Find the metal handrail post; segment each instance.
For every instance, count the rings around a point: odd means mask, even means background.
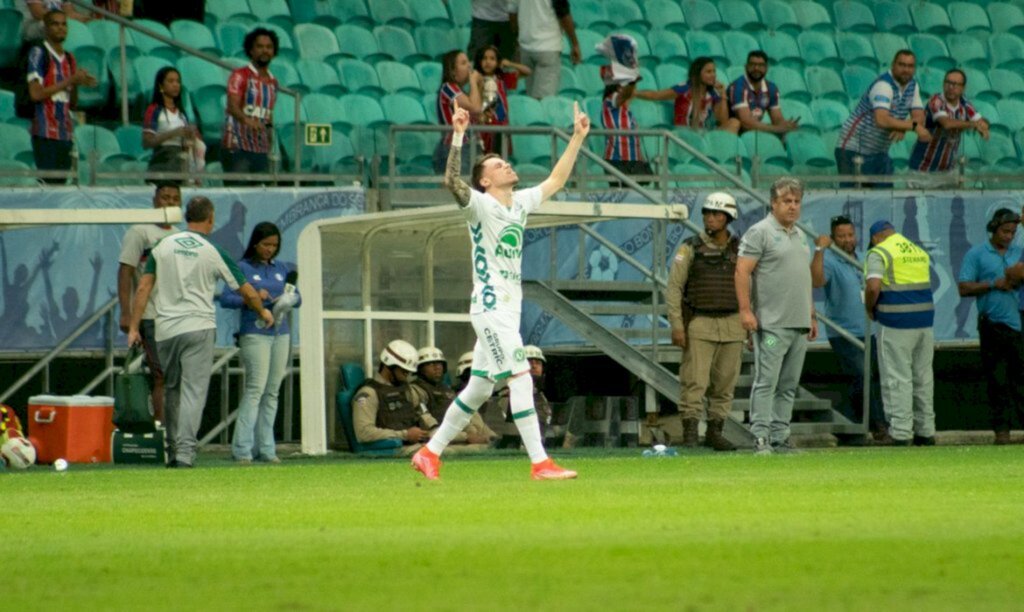
[[[125,127],[129,125],[128,92],[128,86],[126,40],[127,34],[124,23],[119,28],[120,63],[121,85],[121,107],[122,123]]]

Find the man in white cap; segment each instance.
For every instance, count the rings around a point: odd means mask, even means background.
[[[682,387],[679,409],[683,425],[683,446],[694,447],[698,446],[698,426],[703,413],[703,402],[706,395],[709,400],[707,428],[705,445],[719,451],[730,451],[736,448],[723,435],[724,424],[732,408],[732,400],[742,361],[742,346],[748,335],[740,321],[734,279],[740,239],[728,231],[728,225],[739,216],[735,198],[725,192],[715,192],[706,197],[702,207],[702,214],[705,230],[683,242],[673,259],[665,295],[673,343],[684,350],[679,374]]]
[[[445,412],[456,396],[456,392],[445,382],[444,377],[448,368],[443,352],[438,347],[429,346],[420,348],[418,355],[416,377],[411,386],[417,404],[424,406],[437,423],[443,420]],[[483,421],[478,412],[471,420],[467,427],[452,440],[453,444],[486,445],[498,436]]]

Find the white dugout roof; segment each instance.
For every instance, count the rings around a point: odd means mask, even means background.
[[[470,243],[465,221],[456,204],[320,220],[307,226],[300,235],[298,249],[299,288],[303,296],[300,323],[301,344],[302,452],[317,455],[328,451],[328,435],[333,429],[340,363],[360,362],[369,376],[374,370],[381,347],[393,338],[403,338],[417,346],[434,345],[446,350],[449,362],[459,357],[452,347],[471,350],[474,339],[468,316],[471,288]],[[685,205],[652,205],[549,201],[530,216],[527,230],[632,218],[678,221],[687,218]]]

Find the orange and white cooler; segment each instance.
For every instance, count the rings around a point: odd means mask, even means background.
[[[71,463],[111,463],[111,449],[110,440],[114,429],[113,420],[114,398],[106,396],[87,396],[83,395],[67,396],[39,395],[30,398],[28,408],[28,437],[37,450],[37,463],[50,464],[60,457]]]

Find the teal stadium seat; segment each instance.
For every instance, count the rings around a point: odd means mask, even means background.
[[[1006,134],[1010,133],[1009,129],[1002,121],[996,105],[980,100],[970,100],[975,109],[989,122],[991,131],[1000,131]]]
[[[385,118],[389,123],[405,125],[416,124],[430,124],[421,100],[422,96],[415,98],[405,95],[390,94],[381,97],[381,104]]]
[[[291,61],[283,58],[276,58],[270,68],[271,72],[281,85],[298,90],[301,94],[306,94],[316,90],[304,83],[295,64]],[[306,60],[315,62],[320,60]]]
[[[215,32],[219,47],[222,51],[221,55],[225,57],[245,57],[244,44],[244,38],[248,32],[247,28],[241,24],[229,22],[217,24],[213,30]]]
[[[951,19],[952,27],[959,33],[975,32],[984,33],[990,32],[992,28],[990,23],[988,14],[980,3],[972,2],[952,2],[947,7],[949,15],[955,15],[955,19]]]
[[[909,11],[905,3],[884,1],[874,3],[873,10],[875,18],[879,31],[884,32],[902,35],[914,34],[917,30]]]
[[[736,167],[737,157],[745,166],[749,167],[750,161],[746,148],[742,140],[735,134],[719,130],[711,130],[705,134],[704,138],[707,148],[704,153],[713,160],[731,171]]]
[[[359,442],[356,437],[354,428],[351,402],[356,392],[366,378],[362,367],[354,363],[347,363],[341,365],[341,382],[336,399],[338,413],[347,442],[351,451],[358,454],[391,456],[399,454],[403,441],[395,439],[383,440],[365,444]]]
[[[1013,140],[1007,135],[992,131],[988,141],[981,141],[979,144],[981,151],[982,158],[987,165],[1016,169],[1022,167],[1022,161],[1016,150]]]
[[[848,0],[839,0],[833,4],[837,32],[853,32],[867,34],[874,33],[878,28],[873,14],[868,6],[860,2]]]
[[[1002,118],[1002,122],[1012,134],[1024,129],[1024,101],[1009,99],[1001,100],[996,104],[999,116]]]
[[[39,187],[38,180],[30,176],[25,176],[21,177],[15,176],[2,176],[6,173],[11,172],[31,171],[33,167],[25,163],[10,159],[0,159],[0,186],[7,187]]]
[[[748,130],[742,134],[740,138],[743,143],[748,155],[752,158],[758,155],[762,164],[770,164],[788,170],[792,166],[782,141],[774,134],[760,131]]]
[[[98,46],[91,45],[81,47],[74,52],[77,64],[81,68],[94,75],[97,79],[97,87],[84,87],[78,89],[78,106],[83,109],[91,110],[100,109],[107,105],[109,98],[111,80],[106,55]],[[151,81],[154,75],[150,75]]]
[[[337,40],[340,44],[342,56],[351,57],[370,62],[387,58],[380,53],[379,44],[372,31],[357,25],[342,24],[334,30]]]
[[[761,49],[769,56],[770,66],[769,73],[775,67],[786,67],[802,71],[806,64],[805,63],[795,38],[786,33],[767,31],[761,34]]]
[[[413,97],[418,101],[424,93],[415,70],[409,65],[399,62],[382,61],[377,64],[376,68],[382,88],[389,94],[401,94]]]
[[[654,104],[641,102],[641,103],[630,102],[629,107],[640,129],[669,129],[673,126],[671,120],[663,110],[663,105]],[[591,119],[597,119],[593,115]]]
[[[450,17],[445,3],[441,0],[415,0],[409,4],[414,21],[421,26],[430,26],[447,29],[451,28],[453,24]]]
[[[385,137],[378,141],[377,136],[378,132],[383,133],[388,124],[381,107],[376,98],[357,94],[346,94],[336,103],[331,101],[334,106],[339,106],[346,121],[352,126],[351,137],[357,150],[365,154],[371,151],[382,153],[378,144],[386,143]]]
[[[836,45],[839,56],[845,60],[847,66],[857,66],[866,68],[875,73],[879,72],[879,64],[871,41],[867,36],[854,32],[841,32],[836,35]]]
[[[471,12],[471,0],[448,0],[449,11],[451,15],[453,24],[466,27],[470,25],[472,17]]]
[[[15,92],[0,89],[0,122],[6,122],[7,120],[15,117]]]
[[[407,31],[411,30],[417,23],[407,3],[403,0],[388,0],[384,2],[378,1],[372,1],[368,3],[370,14],[376,24],[381,25],[387,25]],[[419,2],[422,0],[413,0]]]
[[[911,48],[914,52],[917,59],[917,67],[926,66],[946,71],[960,64],[959,60],[953,58],[942,39],[934,34],[913,34],[908,39]]]
[[[951,23],[946,11],[942,6],[929,2],[914,2],[910,4],[910,12],[914,23],[918,31],[924,33],[928,33],[943,36],[953,33],[955,31]]]
[[[327,4],[319,0],[288,0],[290,7],[293,20],[298,23],[309,22],[313,22],[319,15],[318,9],[320,5]]]
[[[77,126],[74,131],[74,136],[78,151],[79,158],[83,160],[89,159],[90,154],[95,150],[99,163],[113,159],[124,160],[132,158],[122,153],[117,139],[113,132],[101,126],[88,124]]]
[[[190,56],[184,56],[177,61],[177,67],[180,72],[183,86],[189,90],[195,92],[206,86],[215,85],[226,87],[228,76],[227,70],[199,58]],[[152,75],[146,85],[147,89],[152,83]]]
[[[414,67],[420,82],[422,88],[427,92],[433,92],[440,87],[443,70],[442,66],[439,62],[433,61],[417,62]]]
[[[600,34],[602,38],[617,26],[617,21],[610,18],[604,3],[598,0],[576,0],[572,5],[572,14],[577,28],[583,28]]]
[[[133,38],[142,55],[161,57],[173,62],[181,55],[178,49],[147,35],[140,32],[133,32]],[[146,19],[134,19],[135,24],[153,31],[168,38],[173,38],[173,35],[166,25],[162,23]]]
[[[97,46],[91,31],[85,23],[73,19],[67,20],[68,28],[68,35],[64,42],[64,48],[76,55],[79,48],[85,46]]]
[[[340,160],[351,163],[355,161],[355,153],[353,144],[347,135],[337,132],[333,132],[331,144],[327,146],[310,147],[303,153],[311,153],[313,169],[316,172],[329,172]]]
[[[396,159],[401,163],[418,163],[432,166],[432,157],[440,136],[438,132],[423,132],[401,131],[394,133],[396,154]]]
[[[882,69],[886,70],[890,67],[897,52],[904,49],[909,48],[909,44],[903,36],[889,32],[880,32],[873,35],[873,41],[876,52],[876,56]]]
[[[845,65],[845,61],[838,54],[835,42],[835,35],[812,31],[806,31],[799,34],[797,38],[798,45],[807,67],[825,67],[835,70],[840,70]]]
[[[351,117],[345,112],[335,97],[323,94],[312,93],[302,98],[302,104],[309,122],[314,123],[327,123],[334,124],[338,127],[355,124]],[[351,94],[346,94],[340,98],[343,100]]]
[[[287,30],[291,29],[294,24],[290,8],[286,0],[255,0],[250,3],[251,12],[256,16],[258,21],[270,23]]]
[[[729,29],[729,25],[721,16],[714,4],[707,0],[686,0],[682,3],[682,10],[691,32],[700,31],[706,32],[711,31],[720,31]]]
[[[508,95],[509,111],[509,117],[510,125],[517,126],[531,126],[533,125],[544,126],[548,124],[546,112],[539,101],[531,97],[524,95]]]
[[[987,10],[992,28],[993,32],[1007,32],[1015,34],[1019,36],[1024,36],[1024,10],[1018,5],[1007,2],[992,2],[987,5]]]
[[[795,166],[807,166],[813,168],[823,168],[836,165],[833,152],[827,149],[820,135],[801,130],[788,133],[786,139],[787,148],[790,154],[790,158]]]
[[[114,130],[114,134],[123,153],[136,160],[148,160],[152,154],[152,149],[144,149],[142,143],[142,128],[140,125],[131,124],[120,126]]]
[[[296,123],[296,106],[294,97],[284,94],[278,94],[273,112],[274,124],[278,127]],[[300,105],[298,108],[299,114],[299,123],[307,122],[307,118],[304,107]]]
[[[577,37],[580,43],[580,47],[582,58],[582,63],[599,66],[607,64],[607,59],[596,51],[595,46],[599,44],[604,40],[605,36],[595,31],[587,29],[577,29]],[[562,59],[563,63],[569,62],[569,54],[570,50],[567,44],[563,46]]]
[[[651,30],[652,24],[648,21],[643,12],[634,0],[605,0],[606,10],[608,15],[614,15],[619,28],[621,27],[647,33]]]
[[[809,0],[798,0],[792,3],[793,10],[797,17],[801,28],[805,31],[820,31],[830,33],[835,33],[835,27],[827,9],[817,2]]]
[[[0,147],[0,159],[15,160],[27,164],[31,163],[34,167],[34,160],[29,132],[23,127],[7,123],[0,123],[0,142],[4,143],[4,147]]]
[[[216,24],[230,22],[236,22],[245,25],[251,25],[255,24],[257,20],[256,16],[252,14],[250,4],[245,0],[205,0],[205,14],[207,25]]]
[[[438,93],[436,92],[428,92],[430,93],[425,93],[422,99],[422,103],[428,119],[428,122],[432,124],[439,124],[437,109]]]
[[[320,93],[333,96],[339,96],[347,91],[342,85],[337,71],[329,64],[320,60],[302,58],[298,61],[295,67],[302,82],[310,92]]]
[[[226,104],[226,87],[222,85],[209,85],[196,90],[191,93],[194,110],[196,114],[195,121],[199,125],[205,141],[210,142],[219,140],[222,135]]]
[[[671,64],[663,64],[656,67],[655,72],[658,84],[661,89],[666,89],[673,86],[687,81],[688,75],[685,65],[673,63]],[[646,84],[641,84],[642,87],[648,88]]]
[[[784,116],[791,119],[800,118],[801,131],[820,132],[816,119],[812,111],[808,105],[795,100],[786,100],[783,106]]]
[[[783,66],[777,66],[775,67],[770,67],[767,77],[769,80],[775,82],[779,89],[781,97],[786,100],[794,100],[804,103],[808,103],[811,99],[811,95],[806,84],[802,73],[790,68]]]
[[[330,62],[337,58],[342,56],[339,40],[332,31],[321,25],[310,23],[300,23],[295,26],[294,31],[296,44],[301,58],[314,59]]]
[[[171,23],[170,27],[170,31],[173,37],[181,43],[199,50],[219,57],[221,52],[211,31],[205,24],[190,20],[180,19]]]
[[[747,57],[750,51],[758,49],[759,45],[755,38],[749,33],[740,31],[730,31],[723,33],[722,38],[723,47],[730,66],[744,68],[746,63]]]
[[[778,0],[761,0],[758,4],[761,16],[763,20],[769,29],[797,35],[803,30],[791,5],[785,2]]]
[[[879,71],[857,66],[847,66],[842,71],[842,78],[846,92],[850,100],[858,101],[867,92],[869,88],[878,76]]]
[[[951,57],[955,58],[959,67],[967,67],[980,70],[988,70],[990,63],[986,46],[972,34],[954,34],[944,38]]]
[[[513,150],[513,155],[517,164],[524,163],[529,163],[550,166],[552,164],[551,139],[545,135],[533,134],[512,134]]]
[[[991,65],[995,68],[1007,69],[1021,73],[1024,69],[1024,42],[1018,34],[1006,32],[994,33],[989,39],[989,46]]]
[[[744,0],[722,0],[718,5],[719,14],[732,31],[758,32],[765,29],[765,25],[758,15],[756,10],[752,4]]]
[[[648,34],[647,39],[653,55],[660,58],[660,63],[656,66],[656,70],[662,66],[675,63],[684,64],[688,63],[690,57],[685,43],[682,37],[672,31],[655,29]]]
[[[292,123],[275,128],[274,132],[277,145],[282,153],[282,167],[292,171],[305,173],[314,171],[314,158],[319,147],[305,146],[303,138],[302,128],[296,128],[296,124]],[[301,162],[297,163],[297,155],[295,147],[295,139],[297,131],[300,139],[299,145],[302,151],[302,157]],[[332,138],[340,133],[335,130]]]
[[[915,78],[920,85],[922,101],[926,101],[930,96],[943,91],[943,83],[945,71],[940,69],[919,65],[915,74]]]
[[[987,72],[970,68],[963,68],[964,72],[967,78],[967,83],[966,94],[971,102],[984,102],[990,104],[994,104],[1002,97],[993,87],[989,81]]]
[[[416,44],[412,37],[407,31],[395,26],[386,25],[374,28],[374,35],[377,39],[380,52],[383,55],[389,56],[392,60],[406,63],[410,65],[418,61],[423,61],[431,59],[426,53],[422,53],[417,49]]]
[[[348,92],[374,96],[382,96],[385,92],[380,82],[378,74],[372,65],[359,59],[344,58],[337,60],[336,65],[342,83]]]
[[[546,122],[549,126],[566,130],[571,130],[574,121],[573,112],[573,100],[569,98],[564,98],[560,96],[550,96],[541,100],[541,106],[545,115]]]
[[[685,127],[676,127],[671,131],[681,140],[700,152],[706,152],[707,148],[707,144],[702,133]],[[687,150],[671,141],[668,150],[669,163],[673,165],[689,162],[695,159],[693,155]]]
[[[600,76],[599,69],[597,66],[590,64],[581,64],[574,67],[574,71],[577,77],[577,83],[590,95],[599,95],[603,92],[604,84]],[[647,84],[641,83],[640,88],[648,88]],[[662,68],[665,64],[658,65],[656,70]],[[660,77],[657,81],[661,82]]]
[[[721,40],[717,34],[709,31],[692,31],[687,33],[685,38],[687,46],[693,58],[704,56],[712,58],[715,61],[717,70],[723,70],[728,67],[729,62],[726,56],[724,47]]]
[[[709,168],[702,164],[693,162],[672,166],[672,174],[682,177],[674,182],[674,186],[678,188],[699,189],[710,189],[715,188],[718,184],[717,175]]]
[[[432,26],[420,26],[415,29],[414,37],[418,50],[434,61],[440,61],[444,53],[460,47],[455,30],[451,28],[443,28]],[[472,63],[474,58],[469,58]]]
[[[827,99],[816,99],[811,102],[810,106],[815,118],[815,122],[819,128],[825,132],[833,131],[839,128],[848,117],[850,112],[846,104]]]
[[[999,92],[1001,98],[1011,98],[1024,100],[1024,78],[1016,71],[999,68],[995,68],[988,72],[989,81],[994,89]]]
[[[365,0],[331,0],[327,2],[316,0],[321,6],[318,10],[319,16],[312,21],[329,28],[334,29],[342,25],[350,25],[359,27],[369,30],[376,24],[367,7]],[[345,46],[344,41],[341,46]]]
[[[583,89],[578,82],[574,69],[568,66],[562,65],[560,68],[561,74],[559,95],[574,98],[583,98],[589,93]]]
[[[661,29],[669,31],[682,36],[688,29],[684,15],[680,7],[679,2],[674,2],[670,0],[647,0],[643,6],[647,19],[655,27],[651,32]]]

